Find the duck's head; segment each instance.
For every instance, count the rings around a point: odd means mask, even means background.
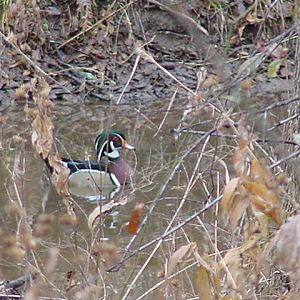
[[[118,130],[108,130],[110,131],[105,131],[98,135],[95,141],[95,149],[98,161],[99,159],[100,161],[102,157],[105,156],[110,160],[114,160],[119,159],[120,155],[118,150],[123,149],[135,150],[134,146],[130,145],[126,142],[126,139],[124,133]]]

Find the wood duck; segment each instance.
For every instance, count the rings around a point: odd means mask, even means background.
[[[132,181],[133,174],[133,170],[127,162],[120,157],[119,149],[124,149],[135,150],[135,148],[127,143],[125,136],[120,130],[112,130],[108,131],[104,131],[96,137],[95,144],[95,149],[97,160],[93,161],[75,160],[62,158],[62,161],[70,171],[70,175],[68,180],[70,193],[82,196],[91,194],[98,195],[108,190],[114,190],[118,188],[122,185],[126,184]],[[103,158],[107,158],[105,162]]]

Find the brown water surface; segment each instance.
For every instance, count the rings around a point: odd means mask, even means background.
[[[51,292],[48,287],[43,295],[64,295],[67,271],[75,271],[77,281],[82,283],[82,274],[95,274],[95,262],[90,254],[92,241],[97,239],[115,246],[120,256],[111,255],[100,267],[105,284],[102,292],[107,295],[120,295],[131,273],[139,269],[153,248],[153,246],[132,258],[116,273],[106,273],[105,269],[117,262],[126,246],[132,237],[127,231],[127,222],[136,203],[145,203],[145,209],[141,215],[145,216],[156,198],[158,191],[167,179],[170,171],[184,150],[196,139],[192,136],[182,136],[176,141],[170,130],[178,125],[182,112],[172,111],[168,116],[160,131],[156,134],[166,111],[159,111],[167,107],[168,102],[162,100],[140,112],[138,106],[123,106],[113,107],[108,105],[56,103],[51,117],[55,127],[55,147],[60,155],[75,159],[94,158],[93,145],[96,135],[104,129],[120,129],[125,132],[128,142],[136,147],[136,154],[127,152],[122,153],[135,169],[136,179],[132,186],[127,187],[116,195],[116,200],[127,198],[127,204],[119,207],[103,219],[98,227],[98,239],[87,226],[88,215],[101,203],[82,198],[74,197],[77,217],[79,221],[75,228],[60,221],[66,210],[64,204],[50,183],[43,162],[36,154],[31,144],[31,129],[24,112],[25,103],[15,103],[2,111],[2,116],[6,115],[8,119],[1,129],[1,141],[2,145],[0,170],[1,182],[0,204],[2,208],[0,215],[2,250],[0,254],[0,271],[6,279],[12,279],[24,274],[24,270],[31,270],[46,265],[51,247],[59,248],[60,254],[51,279],[54,287]],[[200,170],[209,170],[205,156],[201,161],[198,167],[194,170],[197,161],[200,156],[200,147],[186,160],[162,198],[158,199],[143,232],[131,248],[132,250],[163,233],[173,216],[186,191],[187,184],[194,171],[196,175],[193,188],[186,194],[187,199],[175,224],[181,221],[197,209],[201,208],[207,199],[205,188],[205,176],[210,176],[209,171],[204,177],[199,175]],[[20,216],[9,213],[11,209],[6,209],[13,202],[19,202],[12,179],[15,150],[12,139],[13,135],[20,135],[26,140],[25,153],[25,176],[24,193],[20,197],[37,243],[33,252],[18,260],[5,249],[5,241],[10,237],[14,237],[18,231]],[[198,221],[195,226],[187,225],[185,230],[172,236],[156,254],[140,277],[130,294],[133,299],[155,284],[160,279],[155,275],[163,270],[167,257],[179,246],[194,241],[205,247],[202,224]],[[39,238],[37,231],[38,217],[42,214],[50,214],[54,219],[51,232],[45,237]]]

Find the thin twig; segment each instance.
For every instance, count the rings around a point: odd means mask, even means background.
[[[300,97],[299,96],[295,96],[295,97],[288,99],[282,100],[284,101],[275,102],[268,106],[263,108],[256,111],[256,113],[264,113],[276,108],[287,105],[294,102],[299,101],[300,101]]]
[[[12,47],[30,64],[37,72],[37,73],[41,73],[40,74],[56,84],[66,91],[68,94],[72,94],[72,92],[70,90],[63,86],[57,81],[53,78],[40,67],[33,61],[32,61],[30,57],[25,54],[19,47],[12,42],[0,31],[0,36]]]
[[[206,141],[205,141],[200,155],[195,165],[192,176],[188,182],[185,192],[177,208],[177,209],[168,225],[165,230],[165,233],[169,231],[175,220],[178,216],[187,199],[187,197],[190,191],[194,185],[196,181],[194,180],[197,176],[199,166],[202,159],[204,150],[209,140],[210,136],[207,136]],[[123,299],[125,299],[129,295],[130,291],[150,261],[153,257],[160,246],[162,242],[162,239],[158,241],[158,242],[151,254],[149,255],[147,259],[141,267],[138,272],[134,278],[128,286],[128,288],[124,295]]]
[[[184,89],[193,95],[195,95],[196,97],[197,94],[185,85],[172,74],[166,69],[157,62],[150,54],[146,53],[146,51],[140,48],[136,50],[140,52],[137,53],[141,54],[144,59],[149,62],[154,64],[161,70],[171,78],[177,83]]]
[[[299,154],[300,156],[300,149],[298,149],[298,150],[283,158],[279,160],[271,165],[270,164],[270,168],[274,168],[281,164],[282,163],[293,158],[298,156]]]
[[[285,144],[297,146],[299,145],[295,142],[290,140],[277,140],[257,138],[256,140],[255,138],[255,142],[262,143],[272,143],[281,144]],[[180,132],[185,133],[201,135],[203,135],[207,132],[204,131],[196,130],[185,129],[181,129]],[[226,138],[227,138],[231,139],[239,137],[236,135],[226,134],[216,133],[212,133],[211,136]]]
[[[174,10],[160,2],[155,0],[148,0],[148,2],[149,2],[156,5],[160,7],[166,11],[170,14],[175,16],[180,19],[185,21],[187,24],[186,28],[187,27],[190,28],[191,26],[199,31],[200,33],[206,35],[204,36],[208,36],[208,31],[203,27],[199,24],[193,19],[187,15],[177,10]]]
[[[59,47],[58,45],[58,49],[60,49],[71,42],[79,37],[84,34],[97,27],[103,23],[105,21],[121,11],[126,9],[133,4],[139,0],[134,0],[132,1],[126,5],[118,9],[113,11],[107,15],[102,18],[102,19],[98,21],[93,25],[83,30],[60,45]]]
[[[161,197],[166,190],[167,188],[174,178],[177,171],[180,167],[182,163],[197,146],[204,140],[214,132],[218,129],[217,128],[213,128],[206,133],[206,135],[200,137],[194,144],[189,147],[186,151],[176,162],[165,181],[158,192],[151,206],[148,211],[147,215],[146,215],[141,223],[141,225],[136,234],[135,237],[137,237],[144,227],[149,217],[152,213],[154,209],[157,202]],[[118,263],[107,270],[107,272],[111,272],[119,270],[123,263],[131,257],[133,256],[141,250],[136,250],[130,254],[126,255],[126,253],[119,263]],[[129,247],[126,247],[126,250],[129,251]],[[146,247],[146,248],[152,245],[154,242],[153,243]],[[138,249],[146,249],[142,248],[143,246],[142,247]]]
[[[147,291],[137,298],[136,299],[136,300],[140,300],[144,298],[159,287],[165,283],[169,280],[188,270],[196,265],[200,264],[198,263],[200,262],[196,261],[187,266],[173,274],[169,276],[168,276],[147,290]]]
[[[125,86],[122,91],[118,99],[116,104],[118,105],[120,102],[125,92],[125,91],[127,88],[136,70],[141,56],[141,54],[138,54],[137,58],[136,58],[134,66],[130,75],[127,81]]]
[[[157,135],[161,129],[164,123],[171,108],[175,99],[176,95],[178,91],[178,87],[177,87],[170,101],[166,112],[159,126],[157,131],[156,132],[153,136],[153,137],[157,136]]]
[[[298,110],[298,112],[291,116],[290,116],[287,118],[283,120],[280,120],[277,124],[272,127],[267,129],[267,131],[271,131],[291,121],[298,118],[300,116],[300,112]]]
[[[168,236],[175,232],[185,225],[192,221],[193,219],[202,214],[212,207],[221,200],[223,195],[220,195],[220,196],[216,198],[212,201],[207,203],[204,208],[203,208],[184,220],[184,221],[180,223],[176,226],[169,230],[169,231],[145,244],[140,247],[125,257],[119,262],[115,265],[106,271],[108,272],[113,272],[119,270],[123,263],[140,252],[146,249],[159,241],[164,239]]]

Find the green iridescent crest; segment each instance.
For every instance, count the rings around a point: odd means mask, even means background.
[[[95,141],[95,149],[98,160],[100,160],[103,156],[107,156],[111,159],[115,159],[119,157],[118,151],[117,150],[122,148],[124,146],[124,142],[126,142],[126,140],[125,136],[123,132],[119,130],[108,130],[110,131],[105,131],[98,135]]]

